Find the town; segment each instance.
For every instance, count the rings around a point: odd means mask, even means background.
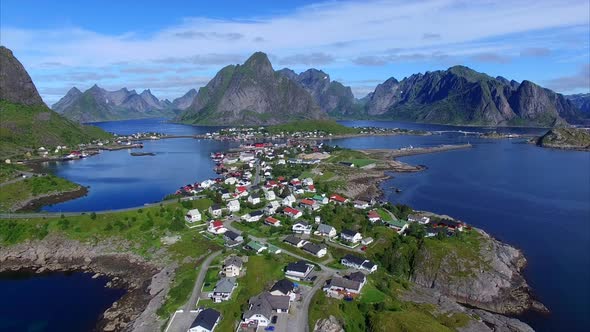
[[[225,247],[206,269],[194,306],[175,312],[165,331],[214,331],[223,323],[222,330],[233,329],[240,331],[304,331],[307,327],[310,301],[316,292],[321,291],[328,297],[348,301],[355,301],[363,296],[365,287],[373,288],[371,277],[379,268],[378,264],[367,257],[366,252],[385,239],[384,234],[404,235],[413,232],[423,232],[423,237],[447,237],[470,228],[461,222],[443,218],[427,213],[411,211],[410,207],[377,201],[377,197],[346,197],[338,192],[338,186],[330,182],[330,176],[320,165],[338,169],[373,167],[371,161],[359,159],[343,160],[350,151],[316,142],[292,140],[286,143],[246,143],[231,152],[218,152],[211,155],[218,177],[183,186],[173,194],[187,209],[184,219],[185,226],[197,230],[203,237]],[[264,285],[263,291],[237,304],[241,280],[259,272],[245,269],[246,261],[261,258],[274,262],[277,267],[274,282]],[[206,208],[192,208],[191,201],[208,197],[213,203]]]

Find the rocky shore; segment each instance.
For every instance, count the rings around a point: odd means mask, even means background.
[[[123,288],[127,290],[126,294],[105,311],[97,325],[96,329],[102,331],[160,331],[163,324],[156,313],[169,289],[175,266],[167,266],[163,263],[158,263],[158,259],[147,261],[140,256],[128,253],[128,244],[114,241],[106,241],[90,245],[66,238],[57,234],[52,234],[41,240],[29,241],[12,246],[0,246],[0,272],[17,271],[32,271],[38,273],[80,271],[108,277],[110,281],[107,287]]]
[[[86,196],[88,192],[88,187],[80,186],[70,191],[54,192],[45,194],[33,197],[21,202],[19,202],[12,207],[12,212],[24,212],[37,211],[42,207],[48,205],[64,202],[81,197]]]

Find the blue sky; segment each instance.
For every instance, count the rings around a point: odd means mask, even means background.
[[[3,0],[0,4],[0,43],[11,49],[27,68],[45,101],[52,105],[74,85],[84,91],[95,83],[107,89],[126,87],[140,91],[149,87],[158,98],[177,98],[191,88],[203,86],[224,65],[243,62],[254,51],[266,51],[276,70],[287,66],[299,72],[311,67],[324,70],[334,79],[351,86],[357,98],[363,96],[389,77],[401,79],[414,73],[444,69],[456,64],[463,64],[493,76],[499,75],[520,81],[526,79],[563,93],[590,92],[590,2],[586,0],[505,1],[495,0],[466,1],[462,0],[378,1],[177,1],[87,1]]]

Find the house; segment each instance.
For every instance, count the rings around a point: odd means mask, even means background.
[[[225,184],[230,185],[235,185],[238,181],[239,180],[235,177],[229,177],[224,180],[224,182]]]
[[[302,186],[301,185],[298,185],[294,186],[292,190],[293,190],[293,192],[297,195],[303,195],[305,192]]]
[[[358,209],[366,209],[370,207],[370,206],[369,202],[364,201],[360,200],[356,200],[355,202],[354,200],[354,207]]]
[[[308,177],[308,178],[303,179],[302,182],[303,185],[306,186],[314,185],[314,183],[313,179]]]
[[[373,210],[372,210],[368,212],[368,218],[371,223],[374,223],[381,220],[381,218],[377,211]]]
[[[314,185],[308,185],[305,190],[308,192],[312,193],[316,193],[316,189]]]
[[[227,189],[221,189],[219,192],[223,200],[227,200],[231,199],[232,195],[230,193]]]
[[[244,241],[244,238],[239,234],[235,232],[229,230],[224,233],[225,246],[230,247],[230,248],[238,245]]]
[[[276,199],[276,195],[275,195],[274,191],[270,190],[267,190],[265,193],[265,199],[268,201],[272,201]]]
[[[264,211],[267,215],[274,215],[280,206],[279,202],[278,202],[275,200],[272,201],[271,200],[265,208]]]
[[[325,205],[329,203],[329,199],[327,197],[320,195],[314,195],[312,199],[319,203],[320,204]]]
[[[277,281],[270,290],[271,295],[282,296],[289,296],[291,301],[294,301],[296,297],[295,291],[296,287],[294,283],[291,281],[287,279],[284,279]]]
[[[227,203],[227,209],[231,212],[239,212],[240,210],[240,204],[238,200],[232,200]]]
[[[269,216],[265,219],[264,223],[271,226],[277,227],[281,226],[280,220],[277,219]]]
[[[339,165],[341,165],[347,167],[355,167],[355,164],[351,162],[347,162],[341,161],[340,163],[339,161]]]
[[[189,327],[188,332],[210,332],[214,331],[216,327],[220,320],[221,314],[216,310],[210,308],[206,308],[208,309],[201,310],[193,322]]]
[[[205,189],[210,187],[216,183],[213,180],[209,179],[206,180],[200,183],[200,187]]]
[[[268,326],[274,313],[279,313],[288,312],[290,303],[290,297],[288,296],[273,295],[269,292],[264,292],[259,295],[254,297],[249,300],[249,308],[243,315],[243,324],[254,325],[260,327]]]
[[[430,222],[430,218],[426,216],[423,216],[415,214],[410,214],[407,219],[408,219],[409,222],[416,222],[420,224],[427,224]]]
[[[325,256],[327,253],[327,248],[324,246],[318,245],[311,242],[307,242],[307,243],[303,245],[302,250],[303,250],[315,256],[320,258]]]
[[[286,277],[291,279],[298,280],[303,280],[307,278],[315,267],[311,264],[304,261],[296,261],[298,262],[289,263],[285,269],[285,273]]]
[[[220,220],[216,220],[214,221],[210,221],[207,229],[210,233],[215,234],[224,234],[226,231],[227,233],[227,228],[225,228],[222,221]]]
[[[222,208],[220,204],[214,204],[210,206],[208,211],[213,218],[217,218],[221,217],[223,212]]]
[[[290,194],[283,199],[281,204],[284,206],[293,207],[291,206],[295,203],[296,199],[292,194]]]
[[[296,222],[292,227],[292,231],[295,233],[300,234],[311,234],[312,229],[312,225],[310,225],[306,222],[302,221],[298,221],[300,222]]]
[[[361,272],[356,272],[344,277],[334,277],[326,283],[326,285],[323,289],[327,295],[334,297],[340,298],[347,297],[355,297],[359,295],[362,289],[366,282],[366,277]]]
[[[345,198],[337,194],[334,194],[330,196],[329,201],[338,204],[343,204],[348,202],[348,199]]]
[[[254,193],[250,195],[247,200],[250,203],[256,205],[260,203],[261,202],[260,197],[258,194]]]
[[[243,220],[247,222],[256,222],[260,220],[263,216],[264,215],[262,211],[258,210],[257,211],[253,211],[241,217],[242,219]]]
[[[230,278],[226,277],[221,279],[217,282],[215,287],[213,291],[211,292],[209,296],[215,303],[219,303],[230,299],[233,292],[238,285],[235,278]]]
[[[299,203],[299,205],[300,207],[314,211],[319,209],[320,207],[314,200],[306,199],[302,199]]]
[[[362,239],[362,235],[358,232],[346,229],[341,231],[340,238],[343,240],[354,244],[360,242]]]
[[[190,223],[202,221],[202,216],[199,210],[197,209],[191,209],[193,210],[189,210],[185,216],[185,220]]]
[[[296,209],[290,207],[286,207],[283,211],[284,214],[292,219],[296,219],[302,216],[302,212]]]
[[[229,278],[237,277],[239,276],[243,266],[243,262],[242,259],[236,256],[231,256],[227,258],[226,258],[223,264],[223,266],[222,271],[225,277],[231,277]]]
[[[248,190],[246,186],[245,185],[241,185],[236,187],[235,192],[238,196],[239,197],[243,197],[248,196]]]
[[[273,254],[280,254],[282,251],[282,249],[276,246],[269,243],[268,245],[267,243],[267,248],[268,252],[272,253]]]
[[[449,231],[453,231],[457,230],[459,231],[463,231],[464,224],[461,222],[453,220],[447,219],[443,219],[433,224],[433,227],[444,227],[448,229]]]
[[[325,224],[319,224],[316,233],[317,235],[324,236],[330,238],[334,237],[338,234],[337,233],[336,229],[332,226]]]
[[[366,237],[361,240],[361,244],[364,245],[368,245],[374,242],[374,239],[371,237]]]
[[[354,255],[348,254],[341,259],[341,264],[353,268],[360,270],[364,270],[370,273],[371,273],[377,270],[377,265],[370,261],[360,257]]]
[[[408,227],[408,223],[406,221],[400,220],[389,220],[385,222],[387,225],[389,227],[397,231],[398,234],[402,234]]]
[[[284,237],[286,238],[282,241],[298,248],[301,248],[307,241],[302,239],[298,237],[293,235],[288,235],[290,236]]]
[[[250,241],[247,245],[250,249],[254,251],[258,254],[259,254],[268,249],[268,247],[267,247],[261,243],[256,241]]]

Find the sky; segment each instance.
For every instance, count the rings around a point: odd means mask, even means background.
[[[124,87],[140,92],[148,88],[159,98],[173,100],[191,89],[203,86],[225,65],[243,63],[255,51],[266,52],[276,70],[288,67],[300,72],[312,67],[323,70],[333,79],[351,87],[356,97],[361,98],[391,76],[399,80],[416,73],[443,69],[460,64],[488,74],[521,81],[526,79],[561,93],[590,93],[590,0],[484,0],[278,1],[274,0],[158,1],[95,1],[1,0],[0,5],[0,44],[10,48],[28,71],[46,103],[54,104],[74,86],[83,91],[95,84],[112,91]]]

